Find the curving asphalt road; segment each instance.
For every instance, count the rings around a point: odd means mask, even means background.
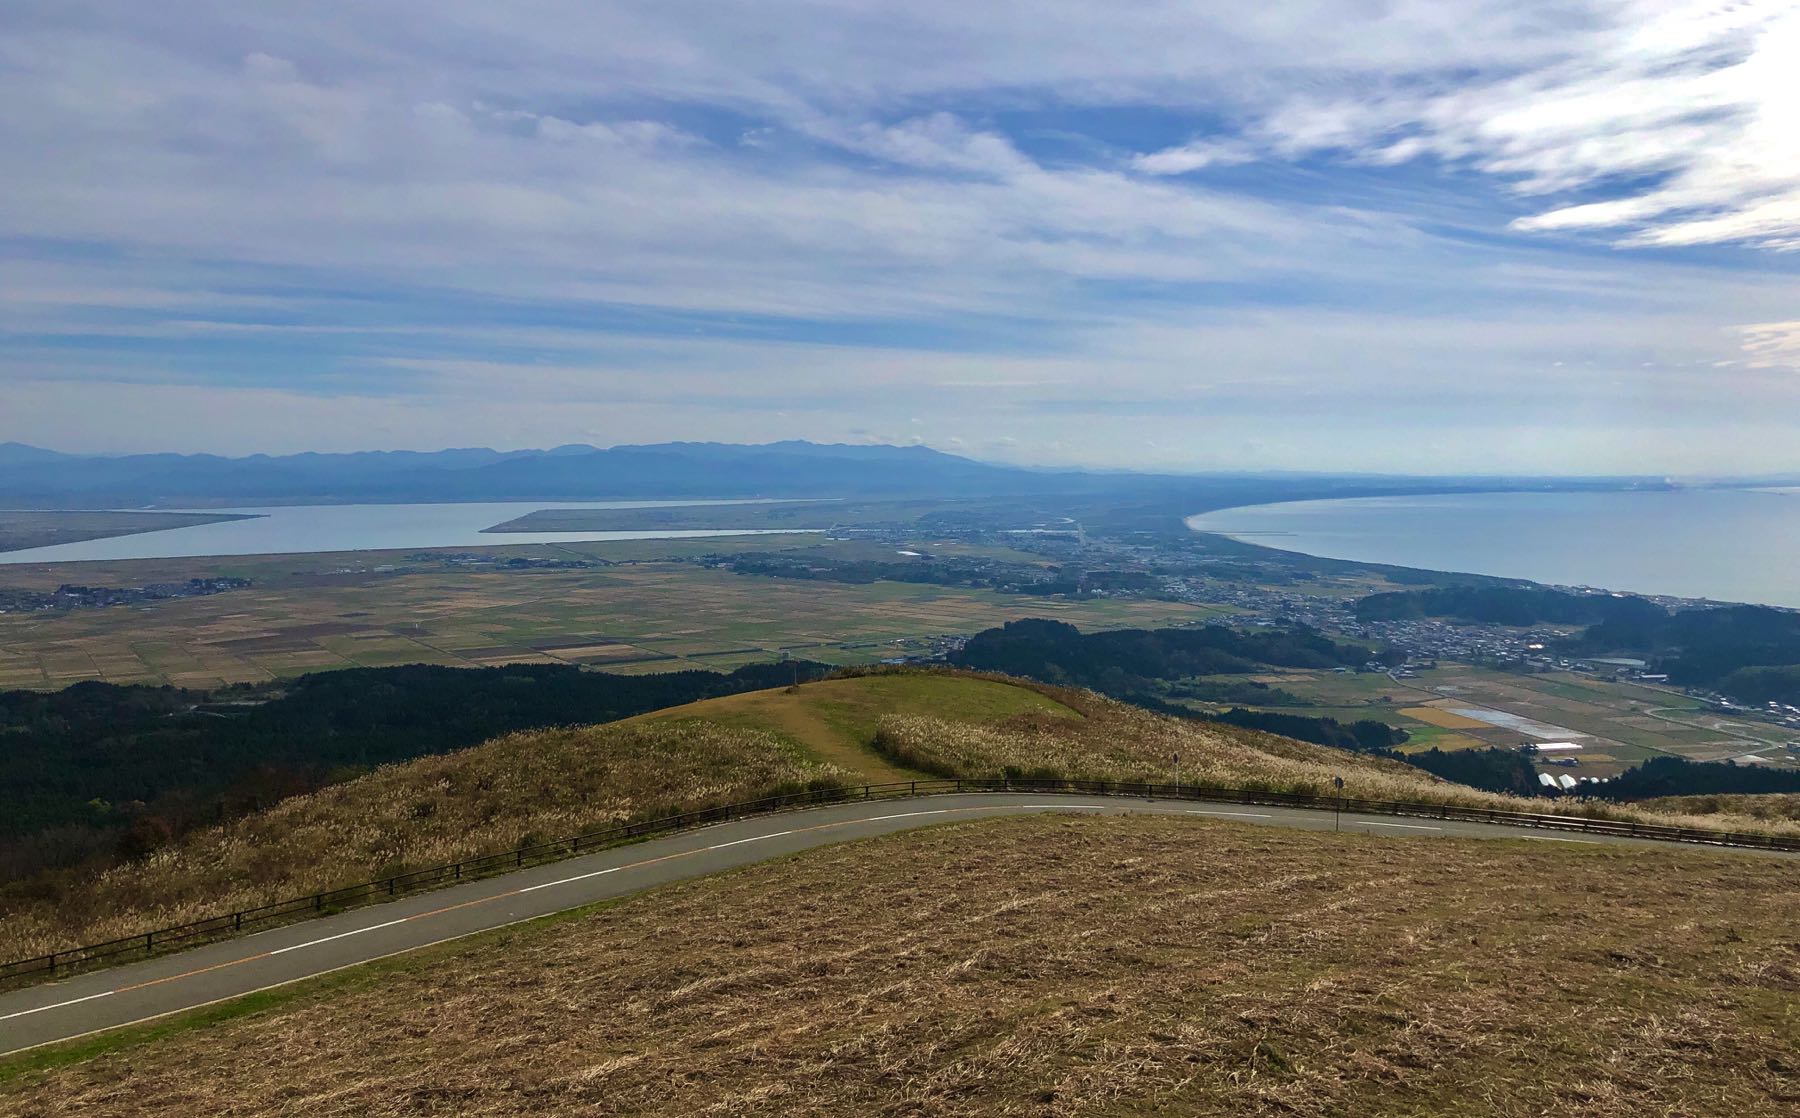
[[[1312,830],[1333,830],[1334,813],[1307,809],[1088,796],[988,793],[849,803],[739,820],[287,926],[174,954],[0,994],[0,1055],[137,1023],[559,911],[816,847],[954,820],[1051,811],[1177,815]],[[1343,830],[1411,837],[1447,836],[1520,839],[1564,843],[1672,848],[1670,844],[1614,837],[1554,835],[1497,825],[1345,814],[1340,818]],[[1800,857],[1765,851],[1731,850],[1759,856]]]

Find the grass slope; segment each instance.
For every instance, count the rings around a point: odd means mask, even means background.
[[[1179,752],[1183,782],[1327,794],[1341,775],[1347,796],[1542,811],[1543,801],[1521,801],[1449,783],[1399,762],[1356,755],[1252,730],[1169,718],[1084,692],[967,673],[877,670],[857,676],[704,701],[604,726],[516,733],[458,753],[392,766],[183,840],[86,883],[15,882],[0,889],[0,957],[26,957],[571,834],[626,819],[650,817],[812,785],[857,785],[932,776],[1004,777],[1169,781]],[[1717,814],[1677,816],[1595,804],[1579,809],[1604,817],[1800,834],[1800,821]]]
[[[44,892],[23,881],[0,893],[0,954],[9,959],[36,955],[486,853],[505,851],[634,818],[652,818],[709,805],[741,801],[804,787],[849,783],[849,774],[766,732],[688,721],[679,723],[625,724],[514,733],[459,752],[382,768],[361,778],[282,802],[264,812],[198,833],[74,887]]]
[[[1724,794],[1660,797],[1639,802],[1638,806],[1649,810],[1690,814],[1699,816],[1714,815],[1770,821],[1786,821],[1800,823],[1800,794]]]
[[[972,675],[931,672],[885,672],[809,683],[800,687],[755,692],[676,707],[639,717],[646,722],[683,722],[695,720],[774,733],[792,739],[819,758],[857,775],[865,784],[909,780],[934,775],[894,763],[873,748],[883,718],[923,714],[970,726],[1000,726],[1025,716],[1078,721],[1082,716],[1063,702],[1019,683]]]
[[[911,780],[925,774],[888,763],[870,747],[882,716],[929,711],[971,727],[992,726],[1024,714],[1076,720],[1080,715],[1048,696],[1012,683],[966,676],[888,673],[818,682],[690,704],[604,726],[514,733],[453,754],[384,767],[362,778],[281,802],[267,811],[186,837],[143,860],[115,868],[88,882],[23,881],[0,887],[0,958],[23,958],[455,860],[569,835],[627,819],[656,817],[707,805],[753,799],[795,787]]]
[[[249,1003],[235,1021],[206,1010],[192,1028],[157,1025],[138,1047],[122,1039],[80,1065],[44,1068],[69,1056],[42,1052],[0,1088],[0,1116],[280,1115],[876,1115],[1489,1116],[1792,1115],[1800,1105],[1800,946],[1791,923],[1792,863],[1695,851],[1644,852],[1541,844],[1298,833],[1206,821],[1044,817],[941,827],[820,850],[336,975]]]

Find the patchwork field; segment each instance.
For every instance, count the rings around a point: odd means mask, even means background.
[[[86,679],[209,687],[335,668],[420,662],[464,666],[546,661],[601,665],[613,670],[725,669],[785,653],[830,663],[859,664],[927,646],[936,635],[974,631],[1026,616],[1056,617],[1086,628],[1169,625],[1204,617],[1209,609],[1175,603],[1047,600],[966,589],[886,582],[864,585],[749,577],[678,561],[682,555],[722,550],[719,540],[512,548],[502,552],[567,558],[603,555],[620,565],[576,570],[423,570],[396,555],[292,556],[0,569],[0,580],[16,586],[78,580],[98,585],[131,585],[176,575],[233,574],[253,579],[253,589],[138,607],[0,615],[0,688],[53,688]]]
[[[1287,1115],[1359,1117],[1380,1115],[1791,1116],[1800,1096],[1795,1044],[1800,962],[1792,926],[1793,866],[1771,860],[1692,851],[1630,851],[1539,843],[1316,834],[1183,819],[1033,817],[940,827],[824,849],[399,957],[0,1068],[0,1115],[510,1115]]]
[[[1307,707],[1274,708],[1297,714],[1334,717],[1344,721],[1375,717],[1406,729],[1412,738],[1401,750],[1513,747],[1546,740],[1571,741],[1583,748],[1561,756],[1574,758],[1576,775],[1609,776],[1656,755],[1675,755],[1693,760],[1716,761],[1757,753],[1778,764],[1791,757],[1783,747],[1793,736],[1777,727],[1720,716],[1694,700],[1671,691],[1570,673],[1520,674],[1447,663],[1436,670],[1398,681],[1379,673],[1285,672],[1256,678],[1315,704]]]

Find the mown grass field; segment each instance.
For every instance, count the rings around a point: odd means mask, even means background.
[[[51,570],[0,567],[0,582],[10,585],[80,581],[98,585],[132,585],[162,577],[231,573],[255,580],[253,589],[138,607],[0,616],[0,688],[56,688],[87,679],[207,688],[345,667],[427,663],[455,666],[568,662],[632,671],[666,671],[695,666],[722,670],[787,652],[828,663],[865,664],[907,650],[943,633],[969,633],[1031,615],[1055,617],[1084,627],[1161,626],[1207,617],[1209,610],[1177,603],[1045,600],[967,589],[885,582],[863,585],[743,576],[675,561],[633,560],[630,565],[574,571],[382,571],[406,565],[402,557],[375,553],[350,557],[298,556],[128,564],[65,564]],[[653,555],[651,544],[728,548],[718,540],[558,546],[572,554]],[[510,549],[528,555],[549,550],[540,547]]]
[[[1800,944],[1792,924],[1792,863],[1698,851],[1644,852],[1528,843],[1287,832],[1218,822],[1045,816],[946,826],[833,847],[397,958],[150,1027],[138,1043],[129,1035],[36,1054],[0,1070],[0,1116],[129,1118],[180,1113],[259,1115],[756,1115],[1431,1116],[1638,1118],[1644,1114],[1784,1118],[1800,1107]]]

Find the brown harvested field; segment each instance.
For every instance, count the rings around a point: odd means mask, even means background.
[[[153,1115],[815,1115],[1524,1116],[1785,1118],[1800,1109],[1800,943],[1790,918],[1797,873],[1792,863],[1711,853],[1571,849],[1530,843],[1295,833],[1213,822],[1059,816],[955,825],[829,848],[345,973],[267,996],[257,1012],[21,1076],[0,1087],[0,1116],[130,1118]]]
[[[885,582],[863,585],[744,576],[684,563],[645,563],[588,570],[504,571],[439,570],[375,574],[364,568],[329,577],[284,571],[276,559],[304,567],[332,557],[297,556],[188,561],[182,575],[235,574],[259,580],[251,590],[161,602],[153,606],[0,615],[0,689],[60,687],[86,679],[208,688],[341,667],[420,663],[472,666],[509,662],[621,660],[677,667],[716,667],[727,658],[773,659],[784,649],[838,663],[869,663],[892,653],[896,641],[917,642],[946,633],[968,633],[1028,616],[1051,616],[1088,628],[1168,625],[1208,616],[1207,608],[1167,602],[1045,600],[971,589]],[[65,564],[57,568],[0,568],[0,585],[51,579],[121,586],[172,574],[165,560],[132,566]]]

